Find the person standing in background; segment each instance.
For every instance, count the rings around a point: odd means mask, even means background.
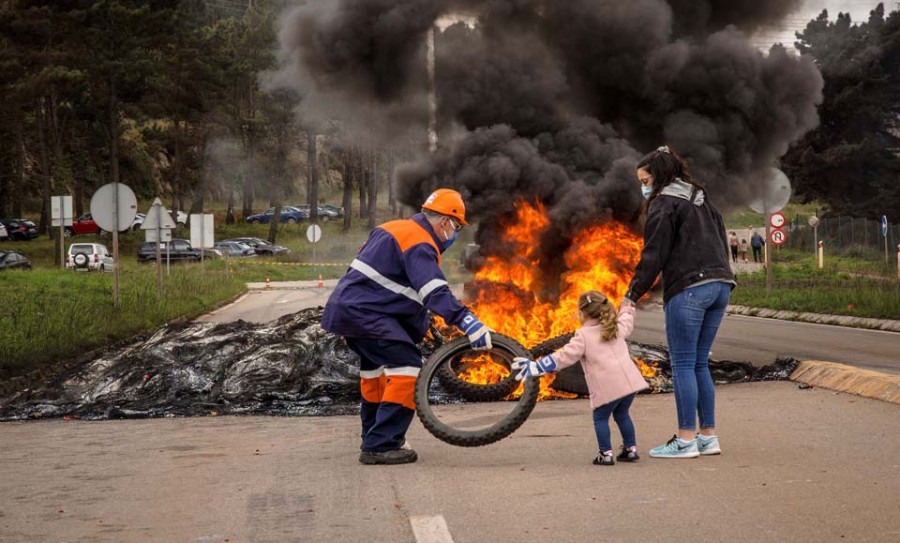
[[[731,231],[729,238],[729,244],[731,252],[732,260],[734,263],[738,263],[738,251],[739,245],[738,238],[735,231]]]
[[[765,245],[765,241],[764,238],[752,229],[751,230],[752,235],[751,237],[750,244],[752,249],[754,262],[763,262],[762,249]]]

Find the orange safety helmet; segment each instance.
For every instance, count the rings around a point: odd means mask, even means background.
[[[421,208],[428,210],[455,218],[462,225],[468,225],[465,219],[465,205],[460,193],[452,189],[440,188],[433,192],[425,201]]]

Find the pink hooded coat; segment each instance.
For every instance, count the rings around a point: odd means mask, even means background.
[[[602,327],[597,319],[586,320],[581,329],[576,331],[569,343],[552,355],[560,370],[581,361],[589,391],[592,409],[647,388],[647,383],[631,359],[625,340],[633,331],[635,311],[634,306],[628,305],[621,308],[618,317],[618,333],[616,339],[609,341],[602,340]]]

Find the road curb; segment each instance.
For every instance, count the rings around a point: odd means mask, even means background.
[[[729,305],[727,309],[728,314],[733,314],[792,321],[834,325],[895,332],[900,332],[900,320],[878,319],[813,313],[750,307],[737,305]]]
[[[900,375],[892,375],[831,362],[809,360],[801,362],[789,377],[793,381],[837,391],[849,393],[900,405]]]
[[[245,283],[249,291],[279,290],[298,290],[322,288],[332,288],[337,286],[338,279],[328,279],[322,281],[322,285],[319,285],[318,281],[314,280],[298,281],[271,281],[268,285],[264,282],[255,282]]]

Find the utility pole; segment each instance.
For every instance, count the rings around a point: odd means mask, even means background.
[[[429,112],[428,133],[429,152],[434,153],[437,148],[436,115],[436,96],[435,73],[435,26],[431,25],[426,38],[427,48],[428,99]]]

